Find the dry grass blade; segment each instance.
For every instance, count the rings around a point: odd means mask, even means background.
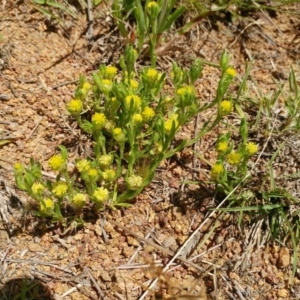
[[[161,251],[162,253],[167,254],[173,256],[174,254],[169,250],[152,242],[152,241],[146,239],[140,236],[134,232],[127,228],[115,222],[111,221],[109,222],[118,227],[120,228],[131,235],[139,240],[140,240]],[[181,261],[185,264],[189,266],[193,267],[197,270],[201,272],[204,272],[205,270],[197,265],[179,256],[175,258]],[[171,262],[173,263],[175,259]]]
[[[169,269],[171,265],[176,259],[180,259],[180,256],[189,243],[194,240],[195,236],[197,235],[199,231],[209,220],[209,219],[217,213],[216,210],[222,206],[226,201],[238,188],[249,176],[250,175],[246,176],[245,177],[239,185],[235,187],[232,191],[227,197],[223,199],[213,212],[210,213],[207,217],[198,227],[179,249],[176,253],[164,268],[163,271],[164,272]],[[155,285],[156,284],[158,279],[156,278],[151,284],[148,289],[152,289]],[[145,291],[141,297],[140,296],[139,300],[143,300],[146,296],[148,293],[148,291]]]

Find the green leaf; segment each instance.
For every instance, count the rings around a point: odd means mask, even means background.
[[[99,5],[102,1],[103,0],[93,0],[93,6],[95,7]]]
[[[55,20],[55,16],[48,10],[42,8],[35,5],[32,5],[35,9],[39,11],[43,14],[49,18],[54,18]]]
[[[114,206],[124,207],[127,208],[131,206],[131,204],[127,203],[115,203]]]
[[[148,19],[146,14],[145,14],[142,6],[140,0],[137,0],[135,1],[136,5],[134,12],[135,12],[135,17],[137,22],[138,34],[138,47],[139,51],[141,51],[144,41],[147,27],[146,24]]]
[[[210,11],[206,11],[200,14],[196,17],[190,22],[186,24],[178,30],[178,34],[182,35],[183,34],[190,30],[193,27],[205,18],[213,14],[215,14],[215,12]]]
[[[59,148],[61,152],[62,158],[66,161],[68,157],[68,152],[65,146],[61,145],[57,148]]]
[[[248,127],[246,118],[244,118],[241,120],[240,129],[240,134],[242,138],[244,144],[246,144],[248,139]]]
[[[91,123],[87,120],[84,120],[82,125],[80,126],[82,130],[84,130],[86,133],[91,134],[93,133],[93,127]]]
[[[13,141],[12,139],[4,139],[0,140],[0,146],[2,146]]]
[[[128,36],[128,32],[125,26],[125,22],[122,20],[126,19],[123,15],[119,5],[119,1],[118,0],[114,0],[112,4],[112,14],[116,21],[118,28],[121,33],[121,34],[123,37],[127,37]]]
[[[159,34],[163,33],[163,32],[168,30],[172,25],[184,12],[186,8],[183,6],[179,8],[168,18],[168,19],[166,23],[162,23],[158,29],[157,33]]]
[[[244,207],[226,208],[215,209],[220,211],[235,212],[254,211],[265,211],[277,209],[282,208],[282,205],[280,204],[274,204],[270,205],[263,205],[248,207]]]

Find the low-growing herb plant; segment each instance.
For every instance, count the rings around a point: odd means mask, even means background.
[[[174,22],[182,15],[185,10],[185,6],[181,6],[175,9],[176,0],[146,1],[144,6],[140,0],[122,1],[114,0],[112,6],[113,15],[115,18],[120,31],[125,37],[129,36],[129,32],[126,28],[125,23],[129,15],[134,15],[137,27],[137,46],[139,53],[142,51],[146,43],[150,47],[146,49],[150,53],[152,67],[154,67],[156,63],[156,55],[155,50],[158,44],[160,46],[160,39],[163,33],[170,29]],[[172,12],[173,8],[175,12]]]
[[[210,104],[202,104],[197,96],[194,84],[201,74],[202,70],[201,60],[196,60],[188,71],[183,69],[174,64],[170,76],[174,90],[171,94],[164,91],[166,75],[151,67],[143,68],[139,73],[135,73],[134,65],[138,57],[136,50],[128,46],[120,60],[121,71],[117,67],[101,65],[98,72],[94,73],[92,83],[81,77],[75,96],[67,105],[67,109],[70,114],[78,123],[83,132],[91,136],[94,142],[94,157],[79,157],[75,160],[76,172],[72,174],[68,171],[68,153],[66,147],[60,146],[60,154],[55,155],[49,159],[49,166],[57,175],[55,182],[45,181],[42,176],[40,163],[32,160],[30,167],[26,168],[20,164],[15,165],[15,179],[18,187],[25,191],[40,203],[38,215],[51,217],[53,221],[65,222],[62,211],[69,206],[73,207],[75,218],[80,218],[83,209],[92,203],[97,210],[102,210],[106,207],[129,206],[129,200],[139,195],[142,191],[152,180],[156,169],[163,160],[173,155],[178,151],[193,143],[215,127],[231,109],[224,98],[228,88],[236,74],[235,70],[229,66],[228,54],[224,53],[221,58],[220,64],[222,72],[216,97]],[[177,147],[172,148],[176,133],[197,114],[214,106],[218,107],[218,112],[213,120],[205,124],[195,139],[189,141],[184,140]]]
[[[61,15],[62,14],[70,16],[75,19],[76,17],[77,19],[76,11],[71,5],[67,3],[63,4],[58,2],[59,1],[39,0],[31,0],[29,3],[30,6],[41,13],[45,16],[54,20],[57,20],[59,24],[61,24],[64,28],[65,24],[65,23]]]
[[[256,176],[252,177],[257,167],[257,162],[255,156],[260,150],[258,144],[249,140],[248,131],[253,130],[249,125],[247,121],[247,114],[243,112],[242,108],[239,104],[239,99],[236,99],[235,104],[238,113],[241,117],[241,121],[239,129],[240,142],[232,141],[230,129],[232,124],[228,124],[228,132],[220,135],[216,143],[216,147],[217,157],[215,163],[207,162],[211,165],[210,178],[210,183],[214,183],[220,195],[226,196],[226,207],[218,208],[218,211],[227,212],[239,212],[238,224],[240,225],[245,220],[251,220],[264,219],[269,229],[270,237],[273,241],[277,240],[286,242],[286,239],[290,239],[294,253],[292,262],[293,266],[292,280],[295,275],[298,261],[298,249],[300,238],[300,215],[299,200],[284,188],[276,184],[273,164],[287,141],[282,141],[282,137],[286,135],[293,136],[299,135],[299,107],[300,99],[299,88],[293,68],[292,68],[288,79],[289,87],[288,91],[284,90],[284,85],[278,85],[278,90],[275,90],[273,96],[268,100],[262,97],[263,101],[268,103],[263,109],[260,103],[252,103],[258,106],[257,121],[253,125],[255,131],[257,131],[257,124],[262,115],[262,110],[272,120],[272,110],[275,106],[280,96],[284,98],[284,102],[287,113],[286,120],[272,133],[269,122],[264,122],[265,125],[260,129],[266,132],[270,135],[268,139],[276,138],[280,142],[278,148],[272,155],[269,161],[265,164],[266,175],[261,175],[262,179]],[[220,102],[221,109],[218,111],[226,114],[230,112],[232,105],[227,99]],[[239,90],[245,88],[245,75]],[[291,177],[299,177],[299,172],[289,176]],[[245,74],[249,74],[249,67]],[[200,159],[205,160],[199,154]]]
[[[218,154],[216,163],[212,167],[210,175],[212,180],[216,183],[218,191],[219,191],[226,195],[230,195],[234,188],[242,182],[248,173],[248,161],[258,150],[258,146],[255,142],[248,141],[248,126],[245,118],[241,120],[240,131],[242,141],[236,148],[232,141],[230,141],[230,133],[223,134],[219,136],[216,146],[216,150]],[[232,105],[229,100],[225,100],[221,103],[223,107],[222,111],[227,114],[232,110]]]

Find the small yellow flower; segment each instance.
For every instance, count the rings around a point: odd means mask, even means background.
[[[79,172],[83,172],[88,171],[91,167],[91,165],[89,161],[85,159],[81,160],[76,162],[76,166]]]
[[[167,96],[163,101],[163,103],[167,105],[172,103],[173,101],[175,99],[169,96]]]
[[[117,74],[117,70],[118,71],[116,67],[112,66],[106,66],[105,71],[105,76],[110,79],[115,78],[113,77]]]
[[[150,121],[155,115],[155,114],[154,110],[150,107],[146,106],[148,107],[145,107],[142,113],[144,119],[148,121]]]
[[[138,124],[142,122],[143,120],[142,114],[139,114],[137,113],[133,115],[133,120],[134,124]]]
[[[142,184],[143,180],[141,176],[137,175],[133,175],[129,177],[127,181],[130,188],[133,189],[139,188]]]
[[[222,102],[221,100],[220,107],[220,114],[223,116],[225,116],[231,113],[233,109],[233,106],[232,101],[228,100],[223,100]]]
[[[155,142],[155,149],[157,153],[160,153],[162,151],[163,147],[161,143],[157,142],[156,144]]]
[[[229,67],[226,71],[227,74],[232,77],[235,77],[237,74],[236,70],[233,68]]]
[[[183,95],[187,92],[186,91],[185,87],[181,87],[183,88],[176,89],[178,90],[176,91],[178,95]]]
[[[87,82],[85,82],[82,87],[82,90],[81,90],[84,95],[88,95],[87,94],[91,87],[91,86],[92,85]]]
[[[114,128],[113,133],[115,135],[120,135],[122,133],[122,129],[120,128]]]
[[[133,109],[136,110],[140,108],[141,104],[141,98],[139,96],[135,95],[129,95],[127,96],[126,96],[125,100],[125,104],[127,109],[130,109],[131,105],[132,105]],[[131,104],[132,102],[133,104]]]
[[[40,204],[40,212],[47,215],[51,215],[53,213],[54,207],[54,202],[49,198],[45,198],[47,199],[43,199],[43,200]]]
[[[102,167],[106,167],[110,166],[113,162],[113,156],[109,154],[104,154],[106,155],[101,155],[98,160],[100,164]]]
[[[178,89],[177,90],[177,94],[181,96],[188,96],[188,95],[190,96],[194,94],[194,88],[191,86],[184,86],[186,87],[182,87]]]
[[[97,169],[93,168],[92,168],[87,171],[87,175],[89,176],[91,180],[96,180],[98,176],[98,172]]]
[[[68,189],[68,187],[66,183],[64,182],[56,182],[53,187],[52,192],[55,196],[60,197],[64,196],[66,193]]]
[[[150,9],[153,7],[156,7],[154,8],[158,7],[158,5],[156,1],[150,1],[149,3],[148,1],[147,8]]]
[[[130,82],[130,86],[134,89],[138,88],[139,84],[136,80],[131,79]]]
[[[230,165],[238,165],[240,162],[242,158],[241,154],[237,152],[234,151],[232,152],[231,153],[227,155],[227,160]]]
[[[247,154],[251,156],[257,153],[258,149],[258,145],[252,142],[250,142],[246,144],[246,146]]]
[[[109,192],[106,188],[100,187],[98,187],[95,191],[93,195],[99,202],[103,202],[108,200],[109,196]]]
[[[177,121],[178,116],[179,115],[175,114],[174,115],[169,118],[169,119],[164,122],[164,130],[167,135],[168,135],[172,132],[171,131],[174,123],[175,126],[175,129],[177,129],[178,125],[178,119]]]
[[[103,180],[109,182],[113,180],[114,180],[115,176],[116,176],[116,172],[112,169],[109,169],[107,170],[103,172],[102,171]]]
[[[51,169],[55,171],[59,171],[60,170],[65,166],[65,162],[62,156],[60,155],[55,155],[51,157],[48,162]]]
[[[226,152],[227,148],[228,150],[228,145],[226,141],[222,141],[218,143],[217,147],[217,151],[220,152]]]
[[[113,84],[111,80],[109,79],[103,79],[101,82],[102,93],[103,91],[104,93],[107,92],[107,93],[111,91],[112,90]]]
[[[14,172],[15,176],[18,176],[23,175],[24,168],[22,164],[18,162],[17,161],[14,165]]]
[[[95,113],[92,117],[92,122],[94,126],[98,129],[102,129],[105,125],[107,119],[106,118],[104,114],[102,113]]]
[[[17,170],[23,169],[22,166],[22,164],[18,162],[17,161],[14,165],[14,169]]]
[[[68,110],[70,114],[77,115],[81,113],[83,109],[83,105],[81,100],[77,99],[74,99],[70,101],[67,105],[67,110]]]
[[[158,71],[152,68],[149,68],[146,73],[146,77],[149,82],[152,83],[156,81],[158,77]],[[148,7],[150,3],[151,3],[153,2],[149,2],[148,5]]]
[[[116,141],[121,142],[125,140],[125,135],[121,128],[114,128],[113,131],[113,136]]]
[[[86,195],[81,193],[78,193],[74,195],[71,201],[72,201],[73,206],[78,209],[78,208],[82,208],[87,201],[87,197]]]
[[[36,182],[32,185],[31,189],[34,194],[37,195],[43,192],[45,188],[41,183],[37,182]]]
[[[215,179],[219,177],[220,175],[224,173],[224,168],[222,164],[221,163],[217,163],[213,165],[210,175],[211,175],[211,179]]]

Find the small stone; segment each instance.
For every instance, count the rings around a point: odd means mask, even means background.
[[[182,231],[182,226],[180,224],[176,224],[174,228],[174,231],[178,234],[180,234]]]
[[[277,293],[278,297],[286,298],[290,295],[289,294],[288,290],[284,289],[280,289]]]
[[[140,245],[138,241],[130,236],[127,236],[127,241],[129,245],[134,246],[139,246]]]
[[[111,282],[112,280],[108,272],[102,269],[100,272],[100,277],[103,281],[107,282]]]
[[[133,255],[134,251],[135,251],[133,247],[125,246],[123,250],[123,255],[124,253],[125,257],[131,257]]]
[[[31,243],[28,243],[28,249],[33,252],[42,252],[43,250],[43,249],[40,245],[33,242],[29,242]]]
[[[84,237],[85,236],[81,233],[79,233],[75,235],[74,239],[77,241],[82,240]]]
[[[174,237],[172,236],[171,236],[167,238],[162,241],[164,246],[164,247],[169,248],[176,246],[176,241]]]
[[[41,238],[40,238],[36,236],[34,238],[34,242],[38,244],[41,242]]]
[[[99,237],[102,236],[103,232],[102,228],[98,225],[96,225],[94,229],[95,232]]]
[[[279,252],[279,256],[277,262],[278,269],[279,268],[287,268],[290,264],[290,254],[288,249],[286,248],[281,248]]]

